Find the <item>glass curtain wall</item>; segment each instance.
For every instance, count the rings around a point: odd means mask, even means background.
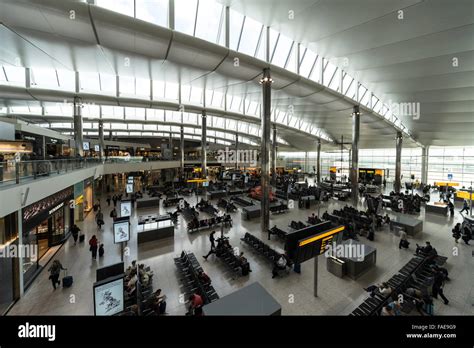
[[[435,146],[429,148],[428,176],[428,182],[432,183],[436,181],[448,181],[448,175],[453,178],[449,181],[451,181],[460,183],[461,187],[470,187],[474,179],[474,146],[458,147],[433,147]]]

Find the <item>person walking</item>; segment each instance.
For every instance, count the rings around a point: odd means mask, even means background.
[[[405,231],[401,230],[400,233],[399,249],[403,248],[408,249],[409,245],[409,243],[407,239],[407,233]]]
[[[117,206],[117,201],[118,199],[116,195],[114,195],[112,199],[113,200],[114,208]]]
[[[208,254],[202,257],[206,259],[213,253],[215,253],[215,239],[214,234],[215,236],[216,231],[212,231],[209,236],[209,240],[211,245],[211,248]]]
[[[109,208],[110,206],[111,201],[111,197],[109,194],[106,199],[108,206]]]
[[[54,260],[52,264],[48,270],[50,273],[49,279],[51,280],[54,290],[56,290],[56,286],[61,284],[60,283],[59,278],[61,270],[67,270],[62,265],[59,260]]]
[[[117,219],[117,212],[115,208],[110,212],[110,217],[114,219],[114,221],[116,217]]]
[[[104,249],[104,245],[105,244],[101,243],[98,250],[99,254],[99,258],[103,257],[105,251]]]
[[[469,205],[467,200],[464,200],[463,204],[463,208],[460,211],[461,215],[465,210],[468,215],[469,211]]]
[[[450,212],[450,216],[453,217],[455,213],[455,207],[453,203],[449,200],[448,203],[448,208]]]
[[[445,296],[443,291],[444,285],[446,278],[445,273],[441,272],[442,271],[438,271],[436,272],[434,281],[432,291],[433,298],[437,299],[438,295],[443,299],[445,305],[446,305],[450,302],[449,301]]]
[[[457,223],[453,229],[452,230],[452,235],[455,241],[455,243],[458,243],[458,241],[461,237],[461,223]]]
[[[101,230],[102,226],[104,223],[104,217],[102,212],[101,209],[99,209],[95,217],[98,228],[98,230]]]
[[[97,257],[98,244],[99,242],[95,235],[94,234],[90,240],[89,239],[90,250],[92,254],[92,258],[94,259],[98,258]]]
[[[77,243],[78,238],[80,230],[78,226],[75,224],[73,224],[72,228],[71,226],[71,231],[74,241],[74,245],[78,244]]]
[[[467,227],[465,227],[463,232],[462,238],[465,243],[465,244],[470,245],[469,242],[472,238],[472,234],[469,228]]]

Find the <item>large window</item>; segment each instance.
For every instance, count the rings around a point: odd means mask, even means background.
[[[161,26],[166,27],[168,26],[168,6],[169,0],[136,0],[136,18]]]
[[[196,17],[197,5],[198,0],[175,0],[175,29],[186,34],[194,36],[195,30]]]
[[[432,183],[436,181],[446,181],[450,180],[454,182],[459,182],[461,186],[470,187],[474,181],[474,146],[469,147],[429,147],[428,170],[428,182]]]
[[[223,22],[224,10],[223,12],[224,7],[220,4],[213,0],[199,0],[199,6],[198,8],[196,25],[195,36],[203,39],[210,42],[215,43],[221,43],[221,37],[225,36]],[[188,0],[185,2],[193,3]]]

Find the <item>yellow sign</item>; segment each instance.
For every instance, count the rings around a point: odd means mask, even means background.
[[[300,247],[318,240],[331,236],[344,230],[346,228],[343,226],[337,228],[324,233],[319,235],[317,235],[308,239],[301,241],[299,244]]]
[[[208,180],[206,179],[190,179],[186,181],[189,183],[199,183],[208,182]]]
[[[335,167],[330,167],[330,173],[336,173],[337,172],[337,168]]]
[[[75,205],[77,205],[82,204],[84,200],[84,196],[82,195],[78,196],[75,200]]]
[[[460,198],[468,200],[470,199],[469,196],[469,192],[467,191],[460,191],[456,192],[457,199],[458,198]],[[473,199],[474,201],[474,193],[471,194],[471,199]]]
[[[450,186],[452,187],[459,186],[459,183],[455,182],[434,182],[434,185],[437,186]]]
[[[378,175],[383,176],[383,170],[378,169],[376,170],[375,171],[375,175]]]

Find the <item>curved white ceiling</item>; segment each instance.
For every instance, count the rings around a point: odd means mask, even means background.
[[[27,67],[44,67],[84,72],[90,71],[123,76],[130,76],[184,83],[189,85],[243,95],[255,100],[261,100],[261,91],[258,83],[262,70],[268,64],[257,59],[199,39],[94,6],[79,2],[44,0],[18,1],[6,0],[0,3],[1,39],[4,44],[0,50],[2,64],[15,64],[20,56],[21,65]],[[309,122],[324,130],[336,141],[342,136],[346,139],[351,139],[351,122],[350,115],[354,101],[317,83],[275,66],[271,66],[274,81],[272,105],[286,111],[292,105],[296,117]],[[379,115],[362,106],[362,116],[360,147],[386,147],[393,143],[397,130]],[[291,128],[278,125],[282,130],[282,137],[297,148],[304,149],[314,147],[314,138]],[[25,89],[0,86],[0,97],[8,104],[11,99],[25,99]],[[27,99],[49,100],[50,95],[36,91]],[[407,139],[404,146],[416,146],[417,142]],[[75,12],[75,19],[71,20],[67,15],[72,8]],[[240,58],[239,68],[234,67],[234,57]],[[123,64],[125,59],[134,62],[129,67]],[[126,103],[135,104],[134,100],[122,101]],[[224,112],[224,116],[230,116],[230,112]],[[95,95],[89,98],[103,98]],[[237,114],[235,118],[244,116]]]

